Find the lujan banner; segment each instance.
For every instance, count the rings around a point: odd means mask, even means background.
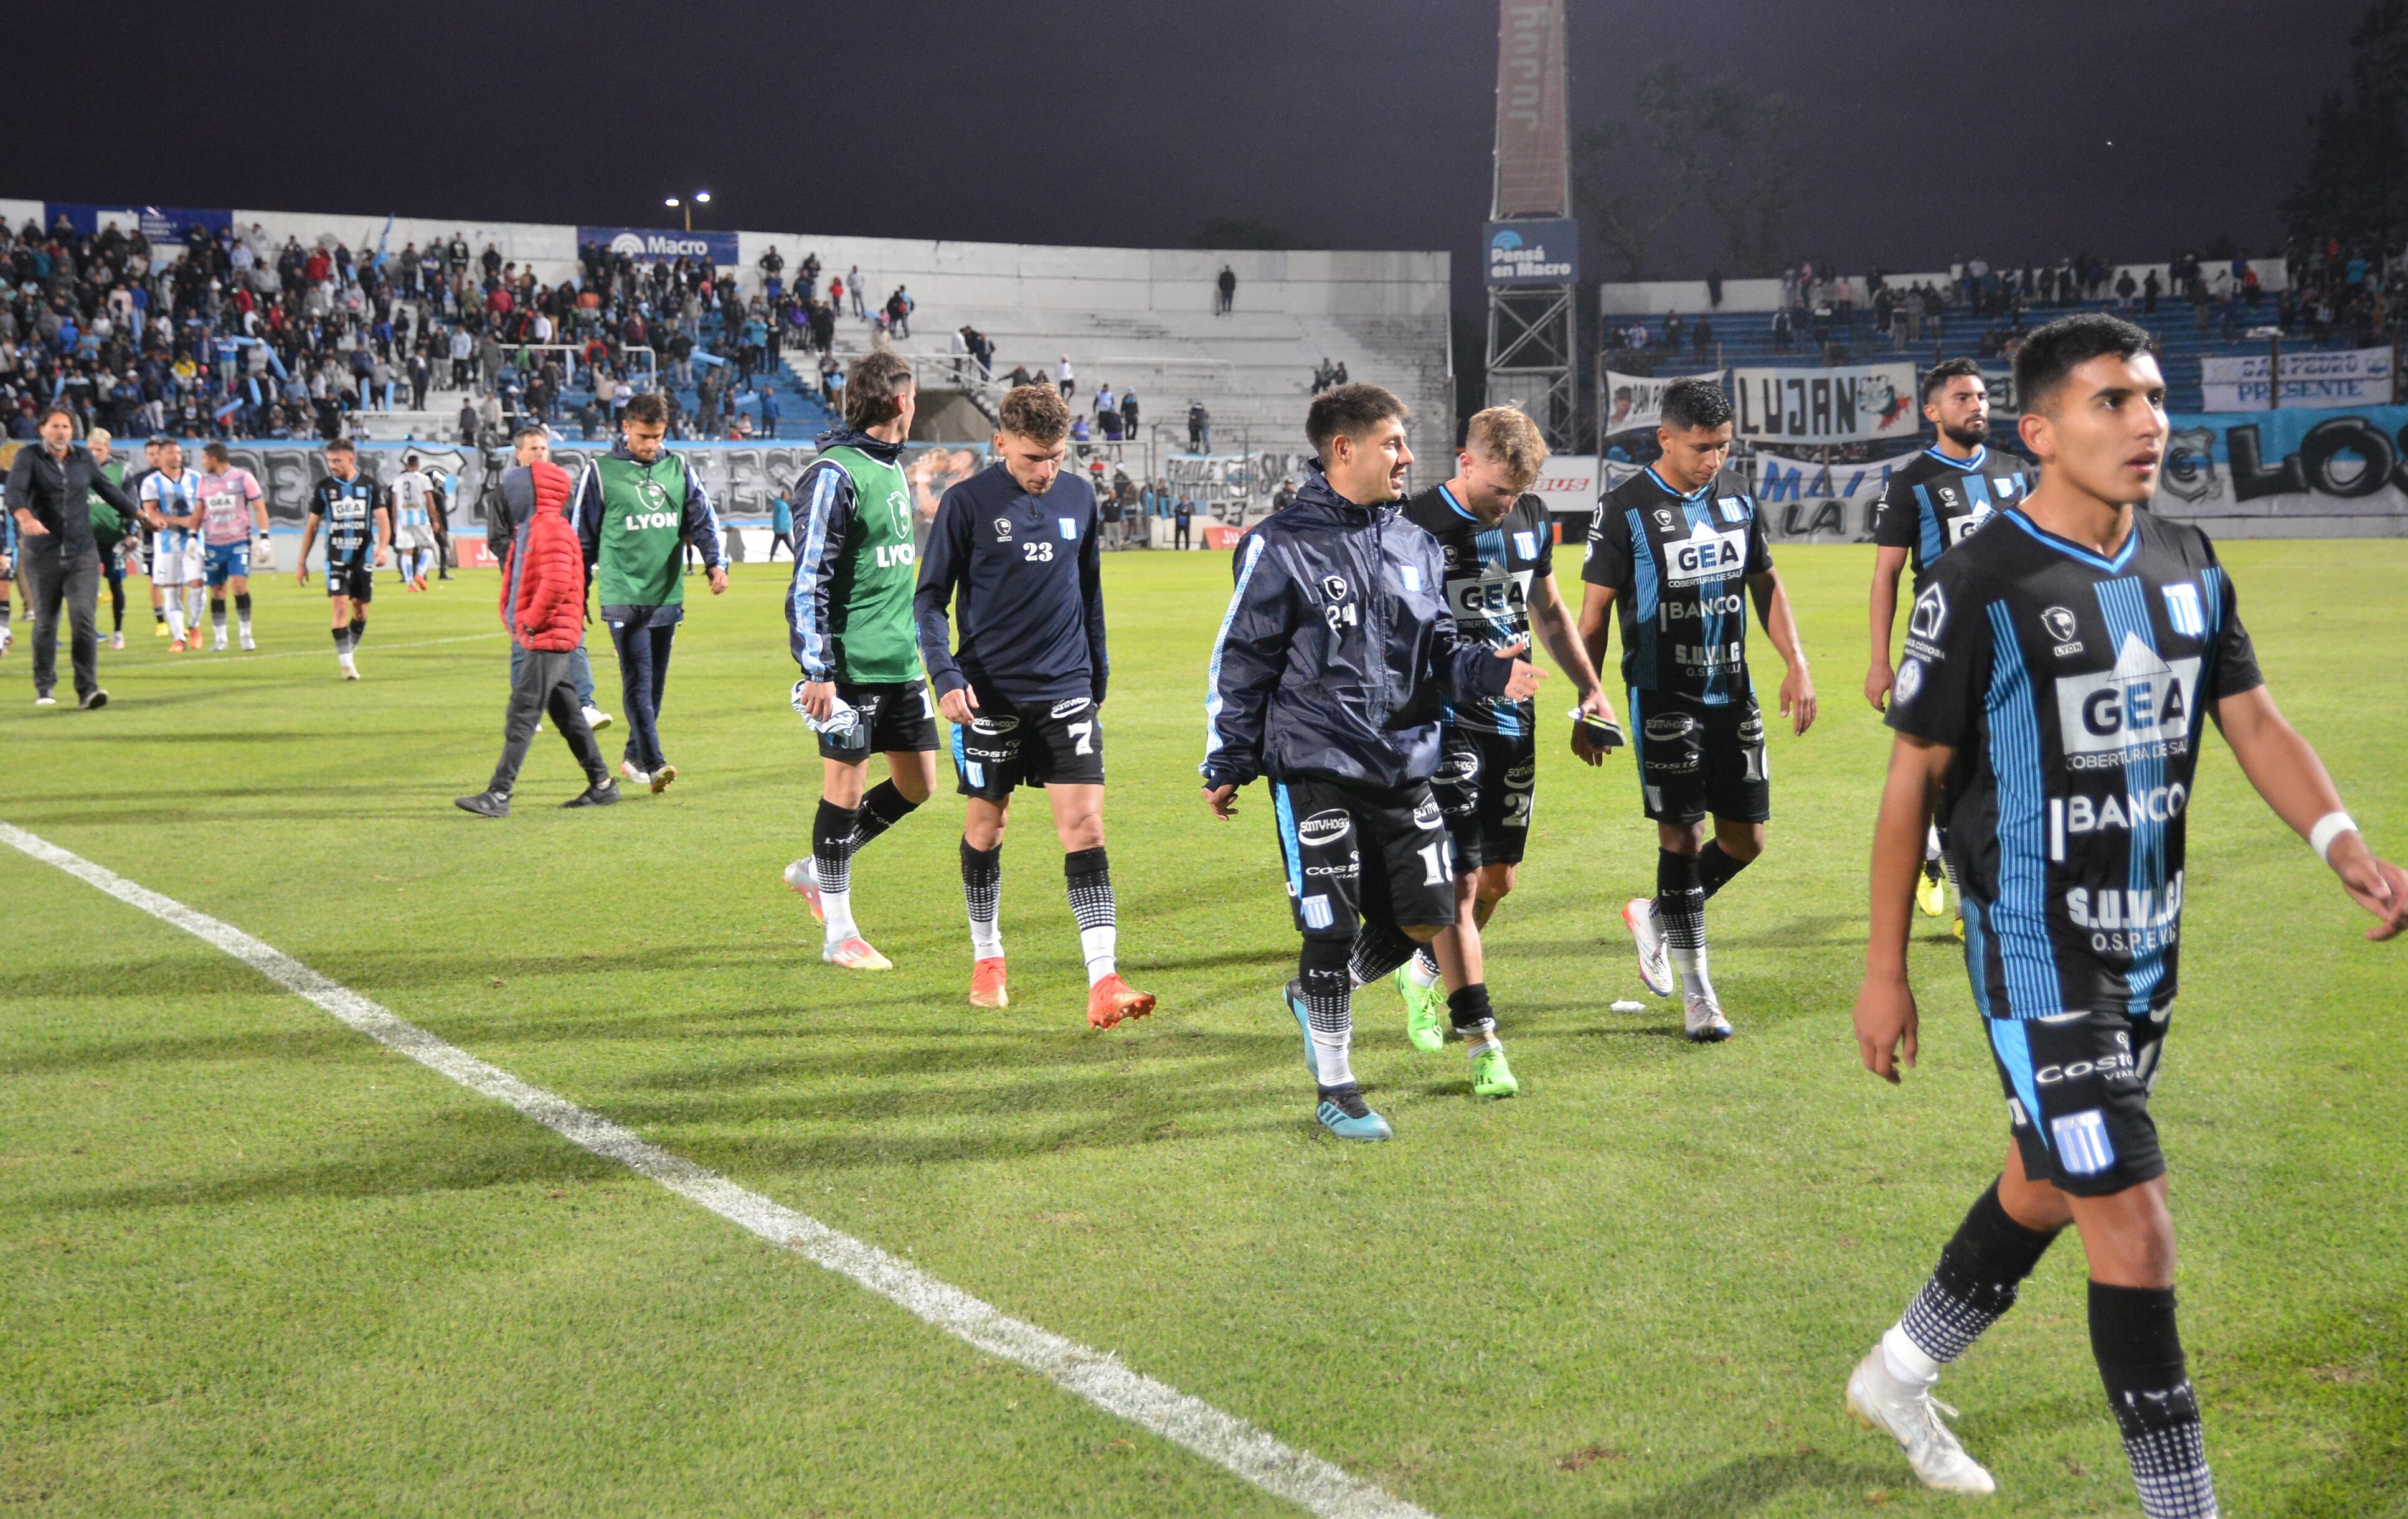
[[[2408,536],[2408,404],[2336,409],[2294,409],[2175,415],[2154,509],[2165,515],[2197,522],[2216,537],[2243,537]]]
[[[1608,370],[1605,377],[1606,411],[1604,424],[1605,436],[1653,429],[1660,423],[1663,390],[1674,380],[1691,376],[1634,376]],[[1721,381],[1723,370],[1706,372],[1704,376]]]
[[[1741,368],[1732,372],[1737,440],[1759,444],[1827,444],[1913,439],[1919,434],[1921,418],[1914,403],[1917,372],[1912,360],[1830,368]]]
[[[2282,354],[2280,407],[2312,408],[2389,405],[2394,399],[2394,355],[2388,347],[2339,351],[2291,351]],[[2267,408],[2270,405],[2271,352],[2241,356],[2206,356],[2201,358],[2202,400],[2207,412],[2234,412]]]

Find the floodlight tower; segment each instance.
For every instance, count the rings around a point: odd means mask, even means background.
[[[1552,449],[1573,443],[1577,367],[1574,291],[1578,281],[1578,234],[1570,187],[1564,0],[1500,0],[1500,38],[1492,207],[1482,252],[1487,294],[1486,404],[1515,402],[1538,423]]]

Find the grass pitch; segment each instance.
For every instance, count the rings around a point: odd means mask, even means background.
[[[578,780],[556,736],[539,735],[507,823],[456,812],[497,752],[507,664],[487,574],[417,597],[380,587],[358,685],[337,681],[321,594],[262,578],[258,655],[166,654],[137,605],[102,714],[31,708],[24,638],[0,666],[1,817],[238,926],[531,1082],[1449,1516],[1955,1513],[1840,1411],[1843,1376],[1915,1286],[2005,1150],[2002,1106],[1953,942],[1919,927],[1925,1063],[1895,1092],[1858,1069],[1847,1016],[1861,958],[1864,861],[1886,736],[1860,699],[1867,550],[1784,550],[1825,709],[1813,734],[1776,737],[1770,850],[1713,905],[1714,965],[1739,1039],[1700,1050],[1637,983],[1615,911],[1654,875],[1627,752],[1592,773],[1547,739],[1529,863],[1490,932],[1490,978],[1524,1097],[1475,1103],[1459,1051],[1414,1053],[1385,989],[1359,997],[1357,1067],[1398,1140],[1350,1148],[1316,1129],[1294,1026],[1272,999],[1295,955],[1263,791],[1223,826],[1196,799],[1204,659],[1228,590],[1224,555],[1119,554],[1105,565],[1114,648],[1108,815],[1126,971],[1163,1009],[1123,1032],[1087,1032],[1076,938],[1041,798],[1025,800],[1004,853],[1013,1008],[969,1010],[951,786],[856,863],[856,910],[895,974],[835,972],[779,869],[807,847],[819,765],[786,701],[781,566],[740,566],[726,597],[695,596],[673,662],[664,735],[682,779],[608,811],[558,811]],[[366,1041],[217,952],[18,853],[0,853],[0,1504],[54,1513],[1273,1514],[1295,1511]],[[2408,1514],[2407,948],[2362,943],[2358,914],[2210,739],[2193,812],[2184,996],[2155,1108],[2172,1162],[2186,1339],[2228,1512],[2249,1516]],[[2408,850],[2402,544],[2296,542],[2226,549],[2269,678],[2379,846]],[[1942,1390],[2002,1489],[1985,1512],[2060,1516],[2138,1512],[2087,1350],[2079,1248],[2067,1240]],[[619,709],[607,638],[595,638],[604,706]]]

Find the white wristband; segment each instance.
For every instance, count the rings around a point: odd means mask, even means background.
[[[2335,839],[2342,834],[2358,832],[2358,826],[2346,811],[2337,810],[2321,817],[2314,825],[2309,836],[2309,842],[2320,859],[2329,864],[2329,851]]]

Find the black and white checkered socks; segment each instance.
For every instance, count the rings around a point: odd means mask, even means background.
[[[1684,994],[1711,993],[1704,929],[1705,893],[1700,880],[1698,857],[1659,850],[1657,910],[1670,960],[1680,974]]]
[[[2094,1353],[2147,1519],[2216,1519],[2219,1510],[2204,1450],[2203,1430],[2195,1389],[2189,1380],[2175,1322],[2175,1297],[2172,1289],[2114,1286],[2092,1282],[2088,1289],[2089,1323]]]
[[[1069,903],[1080,930],[1082,947],[1091,986],[1116,972],[1116,910],[1105,848],[1100,847],[1068,853],[1065,858],[1066,883]]]
[[[986,851],[976,850],[965,838],[960,845],[961,872],[974,959],[998,958],[1004,954],[999,927],[1000,867],[1000,843]]]
[[[1324,1089],[1347,1086],[1354,1082],[1351,1069],[1352,983],[1348,968],[1352,947],[1348,940],[1306,939],[1299,953],[1298,983],[1306,1007],[1319,1084]]]
[[[855,812],[853,827],[846,842],[848,854],[857,852],[917,809],[920,804],[905,798],[890,779],[868,790]]]
[[[1354,941],[1349,962],[1349,974],[1354,986],[1369,985],[1390,975],[1414,954],[1416,945],[1411,938],[1391,924],[1365,923]]]
[[[813,828],[813,855],[816,877],[823,895],[849,893],[849,864],[852,853],[851,838],[856,825],[856,810],[835,806],[824,797],[819,803]]]
[[[1944,1365],[1956,1359],[2015,1303],[2019,1288],[2054,1240],[2056,1235],[2027,1229],[2004,1211],[1995,1183],[1972,1205],[1928,1281],[1909,1305],[1897,1326],[1913,1347],[1932,1362]]]

